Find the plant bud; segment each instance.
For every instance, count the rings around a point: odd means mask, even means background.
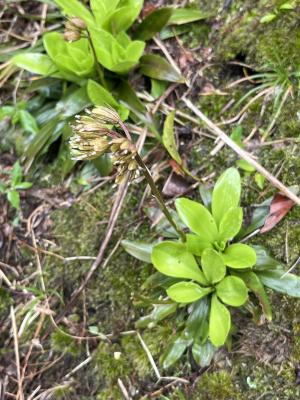
[[[70,19],[70,22],[72,25],[80,30],[85,30],[87,27],[86,23],[80,18],[76,17],[74,17]]]
[[[73,42],[79,40],[81,37],[81,33],[78,31],[73,31],[69,30],[71,31],[65,31],[64,34],[64,39],[69,42]]]

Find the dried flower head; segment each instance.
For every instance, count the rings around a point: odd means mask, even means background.
[[[78,132],[71,137],[69,141],[71,152],[71,158],[74,160],[90,160],[96,158],[105,153],[109,150],[110,144],[106,136],[102,136],[96,133],[92,132],[84,131],[80,131],[82,132]]]
[[[91,117],[94,118],[100,123],[104,125],[119,125],[120,121],[120,117],[118,114],[113,108],[101,106],[96,106],[93,110],[89,112]]]
[[[86,28],[86,23],[81,19],[77,17],[72,18],[66,22],[65,26],[64,39],[67,41],[72,42],[78,40],[82,37],[82,33]]]

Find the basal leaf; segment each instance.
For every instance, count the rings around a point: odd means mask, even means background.
[[[215,294],[212,296],[211,305],[209,323],[209,336],[211,341],[214,346],[218,347],[224,345],[230,330],[231,326],[231,318],[229,310],[220,302]]]
[[[90,0],[91,9],[96,20],[97,26],[101,28],[104,22],[112,12],[114,12],[117,7],[120,0]]]
[[[186,244],[188,251],[197,256],[201,256],[204,250],[208,248],[212,248],[212,244],[207,240],[202,238],[197,235],[191,234],[187,234],[186,237]]]
[[[200,10],[201,9],[185,8],[177,8],[172,10],[172,15],[170,19],[169,20],[169,25],[174,24],[179,25],[205,19],[213,15],[211,14],[205,13]]]
[[[271,270],[277,269],[282,270],[283,268],[282,264],[278,261],[272,257],[270,255],[266,249],[262,246],[256,245],[252,247],[255,250],[256,254],[256,261],[255,265],[253,269],[256,271]]]
[[[159,322],[175,312],[178,306],[175,302],[171,304],[155,304],[151,314],[141,317],[135,324],[137,328],[144,328],[148,327],[149,324],[155,324]]]
[[[101,106],[105,106],[109,105],[117,110],[122,120],[126,120],[129,114],[129,110],[124,106],[117,102],[116,100],[110,92],[98,83],[92,80],[88,80],[87,89],[87,93],[91,101],[94,105]]]
[[[152,256],[152,262],[157,270],[163,274],[168,276],[186,279],[190,279],[198,281],[199,283],[206,284],[206,281],[203,274],[198,265],[193,255],[189,252],[187,250],[185,245],[177,242],[165,241],[155,245],[153,249]]]
[[[216,353],[216,349],[209,340],[206,340],[203,344],[200,340],[196,340],[193,344],[192,349],[192,353],[195,360],[198,365],[203,368],[210,365],[211,362],[215,353]]]
[[[7,198],[10,203],[15,209],[19,209],[20,207],[20,197],[19,193],[15,190],[11,190],[7,192]]]
[[[186,198],[181,198],[176,200],[175,205],[180,218],[189,229],[198,235],[202,239],[206,240],[211,243],[214,243],[218,238],[218,232],[216,224],[212,216],[208,210],[204,206],[199,203]]]
[[[173,12],[172,8],[160,8],[162,9],[157,9],[150,13],[137,27],[134,34],[134,38],[141,40],[148,40],[150,39],[162,30],[162,29],[168,22]]]
[[[142,74],[154,79],[163,80],[171,82],[185,83],[185,80],[181,74],[163,58],[157,55],[150,54],[152,55],[145,55],[141,58],[140,63],[140,70]]]
[[[216,283],[222,280],[224,277],[226,273],[226,268],[223,260],[219,253],[213,249],[205,249],[202,254],[201,260],[201,264],[203,272],[206,278],[209,283]]]
[[[162,139],[165,147],[172,158],[180,165],[182,164],[182,160],[177,150],[177,147],[175,139],[174,128],[174,123],[175,111],[171,111],[166,118],[165,123],[164,121],[163,135]]]
[[[11,60],[12,63],[18,67],[35,74],[46,76],[50,76],[54,74],[58,71],[57,67],[50,57],[44,54],[38,53],[24,53],[22,54],[18,54],[14,56]]]
[[[220,222],[219,229],[220,240],[224,240],[225,241],[229,240],[233,238],[237,235],[241,228],[243,219],[243,211],[241,207],[232,207],[224,214]]]
[[[19,113],[20,123],[25,132],[31,133],[32,134],[36,134],[39,132],[39,128],[35,119],[28,111],[24,110],[20,110]]]
[[[175,284],[168,288],[166,292],[171,299],[176,302],[181,303],[190,303],[198,300],[204,297],[209,294],[213,290],[210,288],[204,288],[193,282],[186,282],[182,281]]]
[[[263,285],[258,275],[251,271],[246,271],[244,272],[239,272],[238,275],[245,283],[248,288],[255,294],[258,299],[264,314],[266,318],[270,321],[272,320],[272,310],[267,293],[266,293]]]
[[[267,270],[257,273],[262,283],[266,286],[278,292],[286,294],[290,296],[300,298],[300,277],[290,273],[286,274],[284,270],[273,270],[275,271],[270,270]]]
[[[154,245],[152,244],[140,242],[131,241],[127,240],[122,240],[121,244],[126,251],[128,253],[134,257],[142,261],[146,262],[151,263],[151,255],[153,248]]]
[[[192,342],[192,339],[186,339],[183,334],[179,334],[172,342],[167,348],[160,359],[160,362],[165,370],[166,369],[168,368],[179,360],[182,355],[187,348]]]
[[[240,176],[238,170],[234,168],[229,168],[219,177],[216,183],[213,191],[212,200],[212,213],[215,220],[218,226],[224,216],[230,208],[234,208],[238,206],[240,201],[241,187]]]
[[[127,31],[130,26],[131,26],[138,16],[141,10],[142,5],[144,0],[140,0],[135,2],[135,4],[125,5],[113,11],[103,23],[102,27],[115,35],[122,31]]]
[[[256,254],[255,250],[251,247],[245,244],[238,243],[228,246],[225,251],[222,255],[224,261],[226,265],[232,268],[242,269],[245,268],[251,268],[255,265],[256,261]]]
[[[218,297],[226,304],[233,306],[238,307],[244,304],[248,297],[248,293],[247,288],[243,280],[235,276],[226,276],[216,287],[216,292]]]
[[[209,300],[206,296],[192,304],[190,314],[186,322],[186,329],[187,336],[192,338],[195,340],[199,338],[202,340],[206,340],[208,333],[208,320],[209,304]]]

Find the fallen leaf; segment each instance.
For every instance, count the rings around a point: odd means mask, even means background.
[[[184,176],[184,173],[181,166],[174,160],[172,159],[173,160],[169,160],[169,164],[171,167],[173,172],[174,172],[178,175]]]
[[[280,194],[276,194],[273,199],[271,203],[269,215],[267,217],[263,226],[260,231],[261,233],[265,233],[269,231],[283,219],[284,217],[293,206],[295,203],[290,199],[285,196]]]
[[[185,193],[188,189],[190,185],[189,184],[185,178],[181,176],[174,173],[171,173],[168,178],[163,188],[163,194],[168,197],[172,197],[179,196]]]

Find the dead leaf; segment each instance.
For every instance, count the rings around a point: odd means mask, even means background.
[[[269,231],[282,220],[289,211],[293,206],[295,203],[290,199],[285,196],[280,194],[276,194],[273,199],[270,208],[270,210],[269,214],[266,219],[264,224],[260,231],[261,233],[265,233]]]
[[[168,197],[172,197],[179,196],[185,193],[188,189],[190,185],[189,184],[185,178],[181,176],[174,173],[171,173],[168,178],[163,188],[163,194]]]

